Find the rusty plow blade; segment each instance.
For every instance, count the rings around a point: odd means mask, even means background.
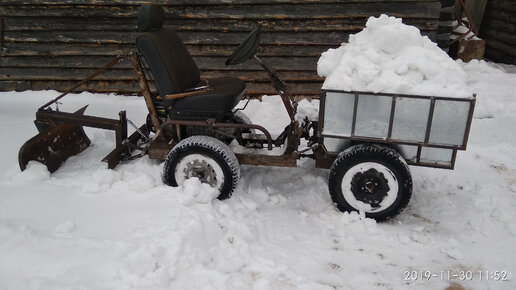
[[[56,171],[68,158],[77,154],[85,150],[92,143],[85,133],[83,127],[79,125],[67,123],[55,123],[27,141],[20,149],[18,158],[20,169],[25,171],[27,164],[31,161],[37,161],[45,165],[51,173]],[[82,114],[85,110],[79,110],[74,114]]]

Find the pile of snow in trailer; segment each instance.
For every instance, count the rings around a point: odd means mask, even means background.
[[[349,41],[338,48],[323,52],[318,62],[318,74],[326,79],[322,89],[326,91],[324,116],[323,117],[325,144],[329,151],[337,152],[346,147],[349,137],[368,138],[379,140],[393,140],[398,143],[410,144],[415,146],[401,145],[401,151],[405,158],[418,164],[437,165],[445,167],[453,167],[454,149],[465,149],[468,135],[468,127],[474,104],[473,92],[467,87],[465,70],[426,36],[422,36],[416,27],[406,25],[398,18],[382,15],[378,18],[370,17],[362,31],[350,37]],[[425,144],[418,156],[418,148],[415,144]],[[445,149],[431,148],[426,146],[446,147]]]

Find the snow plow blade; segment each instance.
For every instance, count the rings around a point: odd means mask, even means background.
[[[122,161],[128,158],[132,158],[131,153],[134,148],[140,149],[136,144],[141,137],[140,132],[145,135],[147,133],[145,124],[138,130],[128,137],[127,130],[127,120],[125,111],[119,111],[119,119],[113,119],[84,115],[87,106],[85,106],[73,113],[54,111],[49,108],[40,108],[36,114],[36,119],[34,122],[40,133],[29,140],[21,147],[18,158],[20,169],[25,171],[27,164],[31,161],[37,161],[47,166],[50,173],[55,172],[68,158],[81,152],[88,148],[91,142],[85,133],[83,127],[90,127],[115,131],[115,149],[107,156],[102,160],[108,163],[108,168],[113,169]]]
[[[81,152],[87,148],[91,142],[81,126],[70,124],[60,124],[51,127],[28,140],[20,149],[18,158],[20,169],[25,171],[27,164],[31,161],[37,161],[45,165],[51,173],[56,171],[68,158]]]

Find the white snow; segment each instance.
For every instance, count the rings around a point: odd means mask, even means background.
[[[459,22],[455,20],[452,24],[453,28],[453,32],[451,36],[452,40],[463,35],[463,39],[472,40],[477,40],[481,39],[474,35],[474,32],[469,29],[463,22],[459,26]],[[467,18],[462,20],[467,21]]]
[[[339,48],[331,49],[321,54],[317,68],[319,76],[326,77],[323,88],[350,91],[364,91],[421,95],[430,96],[461,97],[466,98],[472,96],[473,92],[467,85],[467,74],[460,65],[451,58],[426,36],[421,36],[420,32],[416,27],[403,24],[402,19],[384,15],[377,17],[370,17],[362,31],[349,37],[349,43],[343,43]]]
[[[193,179],[182,187],[174,188],[163,185],[161,178],[162,164],[145,158],[123,164],[111,171],[100,160],[115,146],[112,132],[85,128],[94,145],[79,155],[71,158],[55,173],[49,174],[43,166],[34,162],[22,173],[17,167],[17,153],[21,145],[37,132],[32,122],[36,108],[58,93],[54,92],[0,92],[0,120],[4,137],[1,154],[0,179],[0,289],[373,289],[443,289],[455,283],[467,289],[514,289],[516,265],[516,225],[514,221],[516,210],[516,99],[513,94],[516,89],[516,67],[504,65],[506,72],[493,64],[474,61],[467,64],[458,63],[466,73],[468,85],[479,94],[468,149],[459,153],[456,169],[452,171],[413,167],[414,194],[408,208],[392,222],[379,224],[356,213],[340,213],[332,206],[327,187],[328,170],[313,169],[313,161],[301,161],[298,168],[275,168],[242,166],[241,181],[233,196],[225,201],[209,200],[210,188]],[[68,112],[90,103],[87,114],[115,118],[119,110],[125,109],[136,124],[143,123],[146,113],[142,98],[82,94],[66,97],[61,108]],[[288,122],[288,117],[277,95],[250,102],[245,113],[255,122],[278,134]],[[507,271],[507,281],[480,280],[479,271]],[[458,277],[446,279],[447,270],[456,275],[460,270],[473,272],[472,281],[461,281]],[[312,113],[318,102],[302,101],[299,110]],[[425,281],[419,271],[429,271],[437,276]],[[404,279],[412,273],[418,280]]]
[[[312,160],[301,160],[296,168],[283,168],[242,166],[240,184],[230,199],[223,201],[213,200],[213,190],[195,178],[178,188],[167,187],[161,180],[162,164],[144,157],[109,170],[100,160],[114,148],[114,134],[109,131],[85,128],[94,145],[70,159],[52,175],[40,164],[33,162],[21,173],[17,163],[18,150],[24,142],[38,132],[32,123],[37,107],[59,94],[53,91],[0,93],[0,120],[3,134],[0,169],[0,290],[39,289],[383,289],[515,289],[516,257],[516,97],[516,67],[473,61],[469,63],[444,61],[438,70],[434,64],[444,58],[435,52],[432,45],[411,28],[397,26],[398,20],[382,18],[367,23],[379,45],[370,48],[357,37],[351,38],[358,46],[352,49],[342,48],[327,53],[342,56],[341,61],[351,52],[349,70],[328,64],[328,68],[363,76],[363,89],[384,88],[375,79],[383,74],[391,74],[394,85],[408,88],[426,78],[436,95],[441,88],[435,81],[443,78],[441,72],[449,70],[459,85],[477,93],[477,103],[467,151],[458,153],[455,171],[413,167],[414,194],[406,210],[391,222],[379,224],[356,213],[340,213],[332,206],[327,187],[328,170],[315,169]],[[119,110],[127,110],[127,116],[137,124],[142,124],[147,113],[143,98],[85,94],[66,96],[60,109],[70,112],[91,103],[85,114],[117,119]],[[288,117],[278,96],[265,96],[262,102],[253,99],[245,111],[253,122],[264,126],[274,134],[279,134],[288,123]],[[374,29],[382,21],[386,21],[385,30],[400,29],[415,37],[396,39],[400,46]],[[318,101],[301,101],[298,112],[316,117]],[[393,56],[394,71],[376,56],[384,54]],[[406,59],[423,59],[417,66],[407,66]],[[471,280],[461,280],[461,271],[471,271]],[[497,274],[489,278],[506,278],[503,282],[486,278],[486,271]],[[420,45],[401,53],[409,41]],[[357,54],[361,47],[369,57]],[[412,76],[401,81],[403,75]]]

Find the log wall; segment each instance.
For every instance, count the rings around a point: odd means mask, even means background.
[[[516,1],[512,0],[489,0],[487,3],[480,32],[480,37],[486,40],[486,44],[485,57],[490,60],[498,62],[502,62],[512,64],[516,64]]]
[[[405,23],[417,26],[423,33],[435,40],[441,5],[439,0],[300,0],[296,1],[276,0],[164,0],[154,1],[164,6],[166,13],[165,24],[177,30],[199,66],[203,77],[208,78],[223,74],[237,76],[246,81],[248,95],[274,94],[266,74],[253,60],[237,66],[225,66],[224,62],[238,44],[256,24],[262,25],[262,44],[258,53],[265,62],[276,68],[282,78],[286,80],[294,94],[305,96],[317,96],[323,80],[316,74],[316,64],[321,52],[347,41],[349,35],[361,30],[369,16],[378,16],[383,13],[404,18]],[[152,1],[126,0],[1,0],[0,5],[0,90],[36,90],[51,89],[64,90],[106,63],[115,55],[134,50],[134,41],[138,33],[136,29],[136,17],[140,5]],[[120,94],[137,94],[140,90],[128,60],[119,64],[112,70],[101,75],[81,89],[96,92],[112,92]]]

